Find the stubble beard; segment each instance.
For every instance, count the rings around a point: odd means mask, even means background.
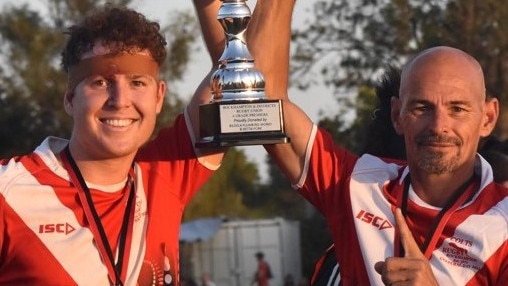
[[[430,174],[439,175],[450,173],[457,169],[459,162],[460,153],[458,151],[451,159],[446,159],[444,152],[436,152],[422,151],[424,152],[418,161],[418,166],[425,171]]]

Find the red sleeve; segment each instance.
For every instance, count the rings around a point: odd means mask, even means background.
[[[309,161],[307,162],[309,167],[303,187],[299,190],[301,194],[318,209],[324,214],[331,210],[337,209],[337,200],[344,201],[344,192],[342,190],[348,185],[350,176],[358,157],[336,144],[330,134],[320,127],[314,140]]]
[[[148,174],[144,174],[143,178],[153,180],[145,182],[145,185],[158,188],[163,188],[181,199],[183,205],[187,204],[195,193],[207,180],[213,172],[201,164],[198,160],[195,153],[183,114],[181,114],[175,121],[174,125],[170,128],[162,129],[155,139],[151,141],[140,150],[137,157],[137,163],[144,165],[142,168]]]

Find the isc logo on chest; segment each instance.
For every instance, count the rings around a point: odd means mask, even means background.
[[[393,227],[391,223],[386,219],[375,215],[364,210],[362,210],[357,214],[356,218],[357,218],[364,222],[372,225],[377,228],[381,230]]]
[[[43,224],[39,225],[39,233],[61,233],[68,234],[74,231],[75,229],[74,227],[67,223],[58,223],[54,224]]]

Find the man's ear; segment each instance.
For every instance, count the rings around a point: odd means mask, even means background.
[[[484,107],[483,117],[482,124],[480,127],[480,136],[485,137],[489,135],[491,135],[490,134],[494,128],[497,122],[499,114],[499,102],[497,98],[490,98],[485,102]]]
[[[394,128],[397,133],[397,134],[402,135],[403,133],[402,127],[400,121],[401,101],[398,97],[393,96],[392,98],[391,96],[391,110],[390,112],[391,116],[391,120]]]
[[[166,83],[162,80],[160,80],[158,84],[157,98],[156,105],[156,113],[158,114],[161,112],[163,105],[167,87]]]
[[[74,94],[73,92],[67,89],[64,95],[63,101],[64,107],[65,110],[68,115],[72,115],[73,110],[73,106],[72,101]]]

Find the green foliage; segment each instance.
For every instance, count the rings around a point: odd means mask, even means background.
[[[314,212],[309,216],[302,219],[300,224],[301,230],[302,258],[302,269],[303,275],[309,277],[313,270],[317,260],[331,244],[331,235],[325,218],[321,214]]]
[[[248,161],[243,151],[234,148],[230,148],[219,170],[214,173],[211,178],[194,197],[186,208],[184,216],[184,221],[205,217],[215,217],[220,216],[233,218],[238,217],[244,218],[255,217],[255,209],[248,208],[244,202],[244,196],[248,196],[256,193],[256,189],[259,183],[259,178],[256,165]]]
[[[47,133],[56,130],[55,135],[63,135],[69,126],[68,122],[60,121],[59,118],[65,117],[61,98],[54,95],[65,88],[65,79],[61,74],[55,60],[58,55],[58,47],[63,41],[41,17],[37,12],[29,10],[27,6],[23,7],[6,9],[0,15],[0,34],[2,53],[2,61],[6,63],[0,71],[0,84],[2,88],[0,92],[0,121],[2,125],[1,135],[5,140],[0,141],[0,149],[1,155],[11,155],[15,153],[24,152],[40,142]]]
[[[351,105],[354,111],[355,116],[351,123],[345,118],[342,113],[337,114],[331,117],[327,117],[321,118],[318,124],[329,132],[336,142],[340,142],[341,145],[353,152],[359,154],[363,153],[369,130],[370,123],[372,118],[372,112],[377,101],[376,95],[374,89],[370,87],[364,86],[360,88],[355,100],[354,104]]]
[[[308,215],[306,208],[307,203],[291,186],[287,179],[273,161],[268,158],[266,162],[268,166],[269,180],[266,184],[260,185],[258,192],[254,196],[249,198],[249,205],[256,207],[266,214],[270,214],[273,216],[281,217],[292,220],[300,220]]]
[[[187,12],[173,12],[168,17],[173,20],[165,27],[162,30],[169,45],[168,58],[162,67],[161,72],[167,86],[166,97],[166,101],[162,111],[159,115],[156,127],[156,131],[165,126],[171,124],[177,115],[181,113],[186,103],[181,98],[182,95],[177,93],[176,84],[184,79],[183,76],[191,59],[191,55],[194,50],[193,47],[200,32],[197,22],[193,15]]]

